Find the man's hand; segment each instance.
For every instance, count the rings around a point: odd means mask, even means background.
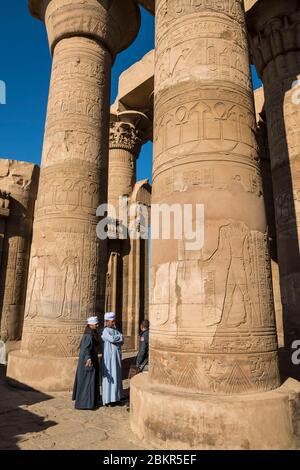
[[[88,367],[92,367],[92,360],[90,359],[89,358],[86,362],[85,366]]]

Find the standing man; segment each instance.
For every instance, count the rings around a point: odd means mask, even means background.
[[[99,340],[98,329],[99,326],[98,317],[91,317],[87,319],[87,325],[82,338],[80,346],[80,352],[78,364],[73,391],[72,401],[75,401],[75,409],[95,409],[100,401],[100,389],[98,353]]]
[[[140,342],[140,346],[138,354],[136,360],[136,365],[139,371],[140,372],[144,372],[148,371],[148,363],[149,341],[149,327],[150,325],[148,320],[144,320],[141,324]]]
[[[116,329],[115,314],[112,312],[105,314],[105,326],[102,333],[103,346],[102,365],[102,397],[103,405],[108,406],[112,406],[121,401],[123,397],[122,374],[122,359],[121,348],[124,343],[124,336]]]

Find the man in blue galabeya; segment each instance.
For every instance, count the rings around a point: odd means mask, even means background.
[[[105,326],[102,333],[103,346],[102,367],[102,401],[104,406],[112,406],[123,400],[122,373],[122,355],[121,348],[124,343],[124,336],[117,330],[115,321],[116,316],[113,312],[105,313],[104,319],[105,321]]]

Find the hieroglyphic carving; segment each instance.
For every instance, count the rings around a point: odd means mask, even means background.
[[[188,100],[189,94],[185,96],[185,103],[178,103],[177,107],[166,109],[162,117],[158,116],[157,123],[157,129],[155,137],[156,155],[154,166],[154,171],[161,165],[173,158],[173,153],[187,155],[215,152],[216,148],[234,154],[252,157],[256,149],[256,144],[253,131],[256,125],[254,118],[248,107],[241,106],[234,104],[234,97],[233,93],[228,93],[228,101],[224,101],[227,92],[224,92],[223,101],[206,99],[198,102]],[[172,103],[180,100],[175,96]]]
[[[235,82],[250,90],[251,84],[249,73],[249,65],[245,51],[246,45],[246,28],[236,28],[234,15],[240,14],[244,23],[243,5],[241,1],[233,1],[232,5],[228,5],[224,8],[223,2],[197,2],[191,1],[179,2],[176,8],[175,3],[164,0],[157,6],[156,55],[156,93],[173,85],[196,78],[202,72],[208,80],[219,80]],[[171,20],[173,28],[168,27]]]
[[[161,87],[166,88],[174,82],[183,81],[193,77],[202,69],[206,70],[207,78],[214,80],[225,80],[231,79],[250,89],[251,84],[248,72],[249,68],[244,52],[243,48],[245,33],[235,39],[237,40],[235,47],[228,47],[224,38],[231,40],[234,35],[234,31],[230,26],[214,20],[210,22],[205,19],[205,21],[200,17],[198,23],[190,22],[183,24],[179,24],[174,37],[163,38],[163,45],[165,48],[157,58],[156,66],[158,71],[158,79]],[[189,65],[193,56],[193,67]],[[207,39],[207,34],[210,34],[211,39]]]
[[[154,178],[155,182],[154,191],[154,197],[158,194],[161,196],[167,196],[174,192],[183,191],[194,188],[199,190],[203,189],[207,190],[222,191],[229,189],[237,195],[247,192],[261,197],[263,192],[261,173],[255,164],[252,166],[243,164],[236,165],[235,168],[227,168],[229,166],[213,160],[214,167],[208,165],[209,158],[208,156],[206,162],[201,169],[192,160],[183,172],[180,168],[169,168],[163,171],[156,171]]]
[[[210,12],[213,12],[213,17],[217,16],[216,12],[227,16],[235,21],[242,23],[245,21],[243,7],[243,2],[239,0],[216,1],[212,0],[177,0],[173,1],[167,0],[158,0],[156,3],[157,28],[158,34],[163,32],[168,24],[179,17],[200,12],[204,12],[208,16]],[[237,33],[242,30],[237,29]]]
[[[83,323],[78,324],[74,323],[70,325],[64,322],[63,329],[61,325],[53,325],[48,323],[34,322],[27,321],[24,326],[22,344],[22,349],[33,354],[38,350],[40,356],[61,357],[76,357],[79,352],[79,346],[84,328]]]
[[[93,167],[87,176],[84,170],[88,170],[88,166],[79,168],[75,165],[76,171],[76,175],[71,175],[67,163],[64,166],[60,165],[59,173],[56,177],[54,172],[51,167],[45,169],[41,176],[40,182],[41,194],[37,202],[35,215],[38,219],[44,217],[62,213],[63,212],[68,213],[74,217],[80,216],[81,218],[94,215],[99,204],[99,200],[104,197],[103,192],[103,188],[99,188],[98,182],[99,174]]]
[[[271,353],[263,356],[250,355],[246,355],[242,357],[232,357],[228,359],[223,355],[216,355],[198,356],[195,354],[186,355],[165,353],[151,348],[150,360],[157,365],[152,372],[152,380],[160,382],[163,375],[165,384],[195,391],[202,389],[214,394],[223,394],[227,395],[256,393],[260,391],[266,391],[276,387],[279,379],[277,359],[276,353]]]
[[[64,161],[76,158],[80,160],[91,161],[91,157],[96,156],[96,161],[100,162],[101,158],[101,151],[100,140],[91,134],[72,129],[70,130],[64,131],[57,130],[48,140],[48,136],[45,140],[45,161],[50,165],[57,157],[58,154],[63,162]]]

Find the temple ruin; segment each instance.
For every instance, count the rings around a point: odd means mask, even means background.
[[[300,340],[299,178],[300,118],[300,5],[298,0],[204,0],[29,0],[30,14],[44,22],[53,59],[41,166],[4,159],[0,159],[0,339],[7,344],[9,381],[47,392],[72,389],[78,351],[86,317],[114,310],[126,338],[124,352],[136,353],[140,320],[150,319],[150,374],[140,374],[131,380],[131,428],[149,446],[174,449],[289,449],[299,448],[300,372],[291,359],[294,341]],[[199,214],[192,209],[202,204],[204,212],[204,243],[193,246],[189,232],[179,236],[147,238],[152,206],[190,207],[193,228],[199,221]],[[140,28],[139,3],[155,16],[156,48],[120,76],[117,100],[110,106],[110,72],[116,56],[133,42]],[[136,164],[143,144],[153,140],[153,181],[137,181]],[[133,229],[136,237],[123,236],[132,223],[130,214],[124,222],[120,199],[133,207],[147,209]],[[98,207],[107,203],[107,214],[114,229],[107,240],[97,237]],[[250,65],[254,64],[264,87],[253,91]],[[151,243],[150,266],[147,259]]]

